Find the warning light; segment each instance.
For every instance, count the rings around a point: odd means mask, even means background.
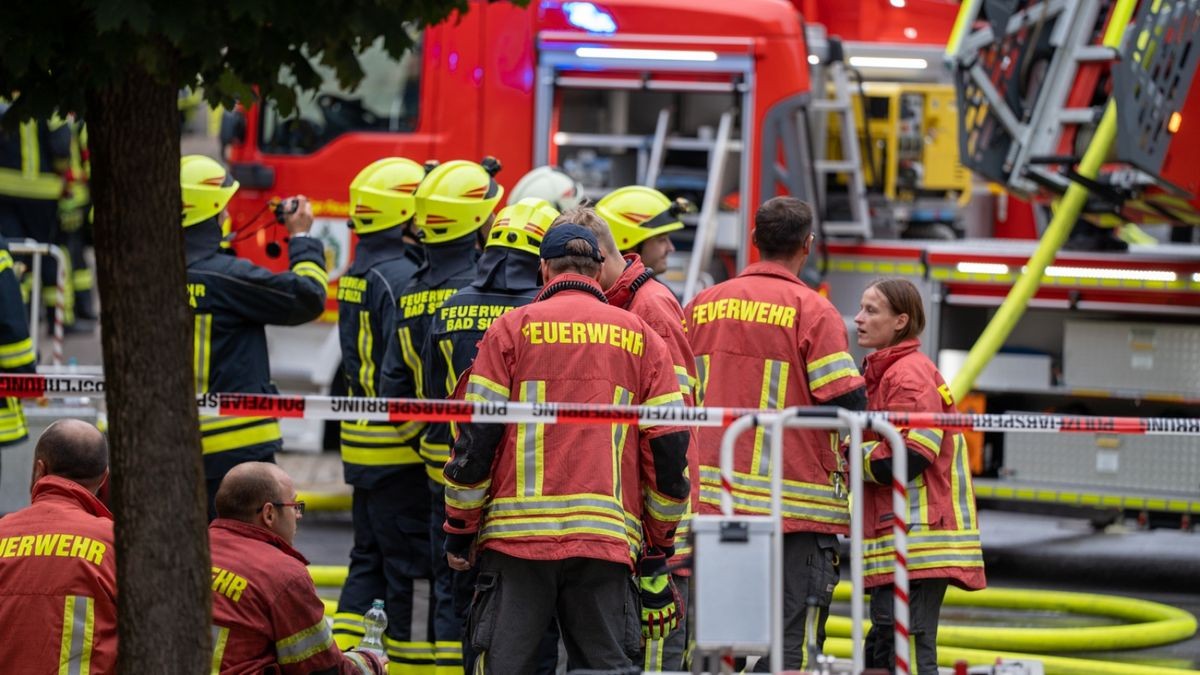
[[[1170,133],[1177,133],[1182,123],[1182,115],[1178,110],[1170,116],[1167,127]]]

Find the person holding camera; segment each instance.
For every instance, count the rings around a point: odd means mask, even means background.
[[[299,325],[318,318],[324,310],[328,278],[324,263],[324,247],[320,241],[308,236],[313,219],[310,205],[304,195],[283,200],[275,215],[289,231],[289,271],[277,274],[245,260],[223,253],[221,224],[227,204],[239,186],[219,163],[209,157],[190,155],[181,159],[182,212],[187,268],[187,288],[194,315],[194,366],[196,393],[230,393],[277,394],[271,381],[265,325]],[[247,461],[272,461],[282,442],[277,418],[267,417],[200,416],[200,425],[210,521],[215,518],[214,497],[221,480],[232,467]]]

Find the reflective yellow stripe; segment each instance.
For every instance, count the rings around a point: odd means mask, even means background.
[[[8,270],[14,268],[14,262],[9,251],[7,250],[0,249],[0,273]]]
[[[210,372],[212,327],[213,316],[209,314],[196,314],[194,325],[194,371],[196,394],[207,393]]]
[[[202,447],[203,454],[209,454],[253,446],[282,440],[277,420],[273,418],[251,417],[247,418],[202,416],[200,420]]]
[[[689,499],[685,498],[681,501],[672,500],[656,491],[646,488],[643,493],[645,506],[649,515],[657,520],[668,523],[677,522],[686,513],[689,503]]]
[[[445,390],[448,396],[453,393],[457,384],[458,376],[454,369],[453,350],[453,342],[449,339],[443,339],[439,341],[439,347],[444,359],[446,368]]]
[[[612,463],[612,480],[614,501],[618,504],[623,504],[622,474],[623,452],[629,428],[629,424],[613,424],[611,429],[612,437],[611,455]],[[632,392],[617,385],[614,389],[613,401],[614,405],[628,405],[632,400],[633,396]]]
[[[63,183],[62,178],[54,174],[44,173],[31,177],[26,177],[19,171],[9,168],[0,167],[0,195],[29,199],[46,200],[57,200],[63,192]]]
[[[844,497],[839,497],[833,487],[783,479],[783,513],[785,517],[843,525],[849,523],[848,500]],[[771,513],[770,480],[766,477],[734,472],[731,481],[735,506],[740,512],[766,514]],[[700,502],[719,507],[722,490],[719,471],[715,466],[700,466],[701,481]]]
[[[389,660],[388,671],[389,675],[432,675],[434,671],[434,645],[429,642],[401,642],[387,641],[386,647]]]
[[[656,407],[661,406],[665,407],[676,406],[682,407],[683,398],[679,391],[674,391],[648,399],[642,405],[650,407]]]
[[[298,275],[315,280],[323,286],[328,285],[328,275],[325,269],[316,263],[309,261],[300,261],[291,268],[292,272]]]
[[[814,392],[821,387],[843,377],[858,376],[858,372],[852,357],[847,352],[836,352],[806,364],[810,391]]]
[[[364,635],[364,628],[363,615],[349,612],[337,612],[332,615],[332,631],[335,641],[339,648],[345,651],[358,645]]]
[[[684,366],[679,365],[675,365],[674,368],[677,380],[679,384],[681,394],[688,397],[692,392],[692,379]]]
[[[281,665],[287,665],[299,663],[334,646],[331,628],[323,617],[314,625],[275,642],[278,660]]]
[[[94,276],[92,272],[89,268],[84,267],[73,272],[72,281],[75,291],[79,292],[93,289],[94,285]]]
[[[516,486],[517,494],[527,497],[536,497],[541,495],[543,486],[544,434],[545,425],[538,423],[533,424],[519,423],[516,426]],[[539,403],[545,401],[545,381],[524,381],[518,386],[519,400],[523,402]]]
[[[22,407],[18,398],[0,398],[0,445],[7,445],[24,439],[27,435],[27,431]]]
[[[782,409],[785,401],[789,363],[768,359],[764,361],[764,366],[759,405],[759,409]],[[762,476],[769,475],[769,452],[770,434],[763,425],[758,425],[755,430],[751,472]]]
[[[696,367],[697,372],[696,385],[694,391],[694,401],[697,406],[702,405],[705,397],[709,380],[710,362],[710,355],[704,354],[695,357]]]
[[[229,628],[214,626],[212,628],[212,637],[213,651],[211,660],[210,675],[219,675],[223,658],[224,652],[226,648],[229,634]]]
[[[943,436],[943,431],[939,429],[909,429],[906,435],[908,439],[916,442],[930,451],[935,458],[939,455]]]
[[[88,675],[91,666],[90,660],[93,647],[94,625],[94,600],[86,596],[66,596],[64,605],[63,624],[60,642],[59,675]]]
[[[403,359],[412,374],[416,396],[420,398],[424,396],[423,367],[419,353],[414,347],[410,327],[405,326],[398,329],[398,337]]]
[[[421,422],[410,422],[397,425],[389,422],[343,421],[340,428],[340,448],[343,461],[349,464],[369,466],[411,465],[423,462],[412,442],[426,426]]]
[[[0,368],[7,369],[15,369],[35,362],[36,357],[32,338],[26,338],[13,343],[0,345]]]
[[[376,397],[375,382],[375,367],[372,356],[373,352],[373,336],[370,324],[370,312],[361,310],[358,315],[359,328],[357,342],[357,346],[360,363],[358,378],[366,397]]]
[[[477,396],[482,400],[501,402],[508,401],[511,394],[510,389],[484,377],[476,374],[471,374],[468,379],[467,396],[469,397],[473,394]]]
[[[482,487],[465,488],[446,482],[445,501],[448,506],[462,510],[474,510],[482,507],[487,502],[487,491],[491,481],[487,481]]]

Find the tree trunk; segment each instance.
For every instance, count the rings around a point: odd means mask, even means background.
[[[210,668],[211,580],[202,467],[192,366],[192,319],[188,306],[179,181],[180,136],[175,87],[137,70],[128,72],[119,86],[90,92],[88,121],[95,211],[95,243],[99,288],[103,300],[102,337],[110,443],[118,577],[119,673],[207,674]]]

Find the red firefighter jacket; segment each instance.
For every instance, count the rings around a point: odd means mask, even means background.
[[[686,430],[676,426],[634,427],[630,425],[504,424],[495,437],[479,443],[473,425],[463,424],[446,469],[447,533],[478,536],[479,547],[526,559],[547,560],[583,557],[631,564],[644,545],[672,547],[676,525],[686,510],[689,490],[686,474]],[[664,341],[641,318],[606,303],[600,287],[588,277],[566,273],[555,278],[534,303],[499,316],[485,335],[467,381],[466,400],[484,402],[569,402],[655,406],[682,406],[682,398]]]
[[[217,519],[209,527],[212,568],[213,625],[213,664],[219,663],[222,675],[257,674],[276,663],[284,674],[307,675],[321,670],[347,675],[362,675],[360,668],[344,656],[334,642],[331,629],[324,617],[324,608],[307,569],[305,558],[282,539],[268,530],[235,520]]]
[[[931,462],[909,485],[908,567],[910,579],[945,577],[965,589],[980,589],[986,585],[974,495],[964,436],[958,432],[944,432],[939,429],[903,429],[907,448]],[[951,392],[933,363],[919,349],[920,341],[912,339],[867,355],[864,367],[870,410],[901,412],[956,412]],[[863,445],[866,486],[864,492],[866,587],[890,584],[893,580],[893,501],[891,484],[881,485],[871,473],[870,462],[892,457],[891,446],[868,433]]]
[[[697,363],[697,400],[701,405],[774,409],[822,404],[864,386],[850,353],[845,325],[836,309],[784,267],[774,262],[758,262],[747,267],[739,276],[701,292],[686,308],[687,330]],[[841,458],[835,433],[818,430],[788,430],[784,439],[783,510],[785,532],[847,533],[849,524],[848,502],[841,484]],[[737,440],[731,484],[735,507],[738,513],[770,514],[769,432],[760,427]],[[719,513],[720,507],[719,449],[723,428],[700,428],[700,513]]]
[[[663,338],[668,349],[685,406],[694,406],[693,388],[695,380],[695,360],[686,334],[683,310],[678,300],[667,287],[653,278],[654,272],[646,268],[637,254],[629,254],[624,257],[627,262],[624,272],[605,293],[610,304],[627,310],[641,318]],[[689,534],[691,518],[698,508],[699,492],[699,460],[698,439],[694,429],[689,430],[690,439],[687,452],[689,482],[692,488],[688,510],[677,529],[675,555],[669,563],[683,576],[690,576],[690,567],[682,566],[692,554]]]
[[[5,672],[32,674],[77,673],[83,675],[115,672],[117,651],[116,608],[116,567],[112,514],[88,489],[70,480],[49,475],[35,483],[31,506],[0,519],[0,628],[0,662]]]

